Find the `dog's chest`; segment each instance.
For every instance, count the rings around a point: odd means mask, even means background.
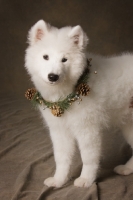
[[[58,126],[68,126],[76,124],[82,119],[86,119],[89,111],[90,109],[88,98],[89,97],[85,97],[81,99],[83,100],[79,100],[75,102],[66,110],[64,110],[64,113],[60,116],[58,117],[53,115],[53,112],[52,114],[51,109],[47,108],[44,111],[42,106],[41,108],[40,106],[40,110],[44,118],[49,126],[53,125]]]

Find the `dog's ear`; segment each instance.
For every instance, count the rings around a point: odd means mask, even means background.
[[[69,37],[72,39],[73,43],[81,48],[85,48],[87,46],[88,42],[89,39],[88,39],[87,35],[86,35],[81,27],[82,26],[76,25],[78,26],[73,27],[69,33]]]
[[[39,41],[39,40],[43,40],[42,39],[47,33],[50,26],[50,25],[45,22],[46,21],[40,20],[30,29],[28,37],[29,44],[32,45]]]

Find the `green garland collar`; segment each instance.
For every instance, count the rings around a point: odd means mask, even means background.
[[[87,84],[89,76],[90,66],[90,61],[93,59],[89,59],[88,61],[87,59],[87,66],[85,70],[79,79],[76,85],[75,90],[75,91],[70,94],[63,100],[62,101],[60,100],[56,102],[50,102],[45,100],[38,91],[37,92],[35,88],[28,89],[25,93],[25,97],[33,103],[33,105],[37,106],[39,104],[44,106],[44,111],[47,108],[51,109],[52,114],[57,117],[61,117],[65,110],[67,110],[72,104],[74,102],[78,100],[78,102],[79,104],[82,100],[80,96],[87,96],[90,92],[90,88],[88,84]]]

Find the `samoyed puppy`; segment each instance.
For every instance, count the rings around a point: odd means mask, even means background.
[[[86,54],[86,47],[88,43],[88,37],[80,26],[70,27],[64,27],[59,29],[50,25],[41,19],[30,29],[28,37],[29,46],[26,51],[25,62],[25,67],[30,75],[37,92],[41,96],[36,96],[36,101],[38,101],[38,107],[49,128],[51,139],[53,144],[54,154],[56,165],[56,170],[54,176],[47,178],[43,183],[49,187],[60,187],[68,181],[68,175],[76,147],[78,146],[83,164],[80,176],[74,181],[74,185],[78,187],[90,187],[96,178],[101,152],[101,134],[104,127],[114,126],[120,128],[126,140],[133,149],[133,111],[132,107],[133,87],[133,54],[128,53],[108,58],[96,55]],[[133,172],[133,157],[131,157],[129,161],[124,165],[117,166],[114,170],[117,173],[123,175],[128,175]],[[75,93],[75,89],[79,83],[79,79],[81,81],[80,88]],[[83,82],[84,77],[88,72],[88,77],[85,83]],[[92,58],[91,64],[87,59],[89,59]]]

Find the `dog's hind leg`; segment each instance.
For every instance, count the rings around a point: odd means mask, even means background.
[[[133,173],[133,154],[132,156],[129,160],[125,165],[120,165],[114,168],[114,171],[119,174],[122,175],[128,175],[132,173]],[[124,125],[122,129],[122,130],[124,137],[128,143],[131,147],[133,150],[133,123],[129,123],[125,125]]]

